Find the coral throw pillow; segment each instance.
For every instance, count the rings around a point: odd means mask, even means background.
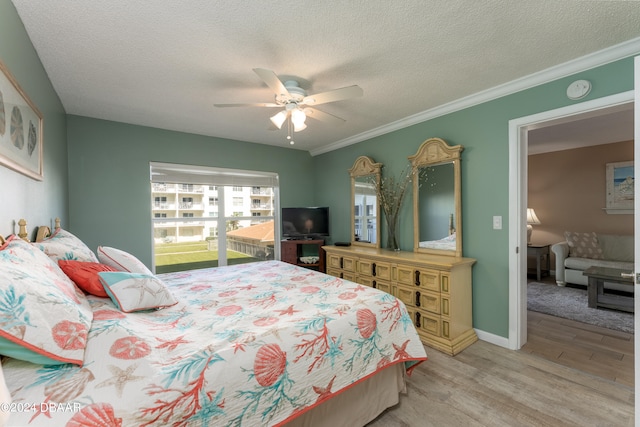
[[[118,270],[105,264],[90,262],[83,262],[72,260],[59,260],[58,264],[62,270],[80,289],[89,294],[100,297],[109,297],[99,279],[98,273],[103,272],[112,272]]]

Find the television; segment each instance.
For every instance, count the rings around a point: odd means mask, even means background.
[[[329,207],[290,207],[281,209],[282,229],[282,234],[284,238],[291,239],[309,239],[321,236],[329,236]]]

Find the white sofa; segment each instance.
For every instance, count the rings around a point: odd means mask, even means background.
[[[574,256],[570,256],[570,249],[569,244],[565,241],[554,244],[551,248],[555,256],[555,273],[558,286],[564,286],[568,283],[587,286],[588,280],[587,276],[583,276],[583,271],[592,266],[597,266],[615,268],[629,271],[630,272],[634,270],[634,236],[597,234],[597,244],[602,252],[602,259],[595,259],[586,257]],[[629,291],[629,286],[625,287],[612,283],[605,283],[605,288],[615,289]]]

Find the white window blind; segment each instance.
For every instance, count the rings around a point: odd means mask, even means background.
[[[150,179],[152,183],[171,183],[228,186],[253,186],[278,187],[278,174],[273,172],[253,171],[190,165],[168,163],[150,162]]]

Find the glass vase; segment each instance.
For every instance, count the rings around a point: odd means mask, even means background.
[[[400,249],[399,241],[397,232],[398,232],[398,216],[394,216],[387,219],[387,248],[395,251],[399,251]]]

